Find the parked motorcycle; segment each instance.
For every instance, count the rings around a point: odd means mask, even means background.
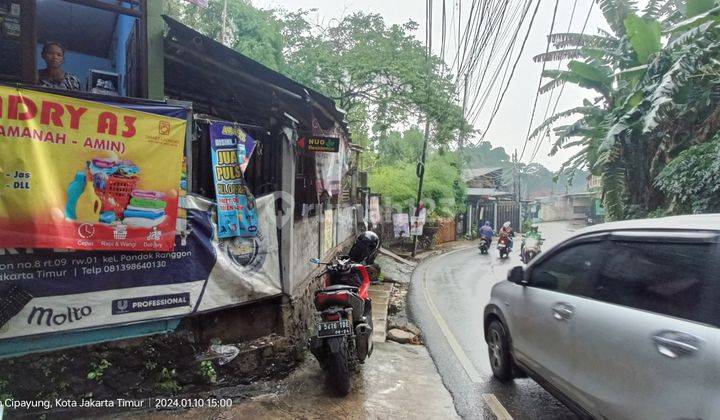
[[[350,372],[358,369],[372,353],[373,346],[372,339],[373,324],[372,319],[372,303],[368,293],[371,280],[365,263],[373,259],[379,247],[379,238],[373,232],[365,232],[356,238],[355,243],[347,256],[336,257],[331,263],[325,263],[326,269],[319,275],[325,277],[324,287],[315,293],[316,320],[314,332],[310,340],[310,350],[327,373],[329,383],[339,395],[344,396],[350,392],[351,386]],[[317,259],[312,259],[312,263],[323,264]]]
[[[478,246],[480,251],[483,255],[488,253],[492,240],[491,238],[482,236],[480,239],[480,241]]]
[[[508,257],[510,252],[509,243],[509,237],[505,235],[501,235],[498,240],[497,250],[498,248],[500,258],[506,258]]]
[[[532,237],[526,237],[525,240],[523,250],[521,257],[522,262],[526,264],[530,262],[534,258],[538,255],[541,251],[542,240]]]

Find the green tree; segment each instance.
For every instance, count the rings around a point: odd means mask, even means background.
[[[401,162],[416,162],[421,154],[424,140],[424,133],[418,127],[413,127],[402,132],[396,131],[392,131],[388,132],[385,139],[378,144],[378,149],[379,163],[382,165],[392,165]]]
[[[386,25],[381,15],[356,12],[325,27],[318,27],[310,23],[305,12],[298,12],[287,15],[284,21],[287,44],[285,49],[291,77],[320,91],[337,101],[339,107],[348,112],[351,127],[358,123],[356,109],[361,108],[360,116],[372,121],[371,127],[377,141],[385,140],[388,132],[396,125],[428,115],[433,125],[433,141],[438,144],[448,143],[457,137],[459,130],[470,131],[455,100],[453,79],[445,73],[443,64],[437,56],[426,57],[424,46],[414,36],[418,24],[411,21],[402,25]]]
[[[584,102],[583,106],[559,113],[541,124],[532,135],[541,135],[557,122],[571,115],[581,115],[575,123],[554,128],[558,135],[553,152],[560,148],[578,148],[578,152],[564,165],[570,171],[584,166],[602,177],[602,190],[605,207],[610,218],[617,219],[647,215],[667,204],[668,184],[655,182],[664,167],[683,151],[695,145],[704,143],[714,136],[720,126],[720,110],[718,106],[720,65],[717,60],[720,49],[720,25],[714,0],[650,1],[641,16],[633,1],[626,0],[598,0],[612,33],[594,35],[572,34],[552,34],[551,40],[559,50],[537,56],[537,60],[573,59],[565,71],[547,72],[543,75],[552,79],[542,90],[547,90],[562,83],[572,83],[595,91],[601,96]]]
[[[458,158],[456,153],[435,151],[428,156],[425,174],[425,180],[423,192],[423,200],[427,203],[430,210],[430,216],[436,216],[451,217],[465,210],[466,198],[466,188],[460,179],[458,171]],[[416,163],[398,161],[393,165],[382,166],[378,167],[369,180],[369,185],[372,191],[382,194],[384,205],[393,207],[398,211],[410,211],[416,202],[417,190]]]
[[[503,147],[495,147],[488,141],[482,141],[479,144],[465,147],[463,151],[463,155],[465,167],[473,168],[501,166],[511,159]]]
[[[656,186],[670,197],[671,203],[670,212],[675,213],[679,212],[683,213],[690,212],[695,213],[720,212],[720,163],[720,137],[716,136],[713,140],[703,144],[693,146],[682,152],[662,170],[656,181]]]
[[[191,4],[184,0],[166,0],[166,13],[171,17],[189,26],[207,36],[226,45],[274,70],[287,71],[287,67],[284,55],[283,22],[277,18],[274,10],[263,10],[253,7],[249,0],[235,0],[227,2],[227,10],[225,30],[225,40],[222,39],[223,29],[223,11],[224,3],[220,1],[211,1],[207,8],[201,7]]]

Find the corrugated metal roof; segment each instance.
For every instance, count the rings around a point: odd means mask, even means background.
[[[463,181],[467,181],[475,178],[493,173],[493,172],[502,171],[502,168],[498,167],[489,167],[485,168],[470,168],[463,170],[462,177]]]
[[[491,188],[467,188],[467,196],[490,196],[494,197],[501,196],[512,196],[515,194],[507,191],[503,191]]]

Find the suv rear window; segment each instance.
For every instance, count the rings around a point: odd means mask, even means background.
[[[612,241],[600,267],[594,287],[593,298],[607,302],[712,325],[720,327],[720,280],[717,269],[718,255],[718,244],[628,242]]]

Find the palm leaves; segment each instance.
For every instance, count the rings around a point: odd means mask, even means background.
[[[534,138],[553,128],[555,137],[551,155],[562,149],[574,148],[577,152],[560,168],[563,173],[571,173],[584,166],[602,177],[603,202],[610,220],[653,211],[659,204],[646,197],[663,191],[670,196],[677,195],[678,185],[667,186],[673,176],[688,181],[692,176],[679,177],[679,173],[691,170],[687,163],[669,166],[672,170],[662,171],[663,167],[683,150],[711,138],[720,128],[720,9],[713,0],[650,0],[639,17],[633,0],[597,0],[613,33],[598,30],[598,35],[567,33],[551,34],[548,39],[559,49],[535,57],[536,61],[570,60],[567,70],[548,70],[542,75],[550,80],[540,87],[541,94],[567,82],[602,93],[600,100],[555,114],[536,127],[530,138]],[[715,194],[720,190],[720,179],[711,185]],[[580,115],[574,122],[564,123],[565,118]],[[662,34],[667,35],[667,44],[663,46]],[[720,169],[720,155],[714,159]],[[694,161],[700,161],[695,152]]]
[[[554,123],[560,119],[566,117],[576,114],[582,114],[587,115],[597,111],[597,108],[590,106],[583,106],[579,107],[576,107],[565,111],[559,112],[552,116],[547,119],[537,127],[531,134],[529,138],[531,140],[535,138],[542,131],[549,127]]]
[[[644,19],[631,14],[625,19],[624,23],[629,40],[640,64],[646,64],[649,60],[651,56],[661,50],[661,26],[659,22],[651,19]]]
[[[675,0],[650,0],[646,6],[643,12],[643,17],[649,19],[659,20],[663,17],[675,10]]]
[[[621,36],[625,34],[624,20],[630,15],[634,15],[637,10],[635,1],[631,0],[596,0],[608,24],[615,33]]]
[[[592,35],[581,33],[557,33],[548,35],[548,39],[556,48],[577,47],[589,48],[600,47],[607,49],[615,49],[618,45],[618,38],[608,35]]]

